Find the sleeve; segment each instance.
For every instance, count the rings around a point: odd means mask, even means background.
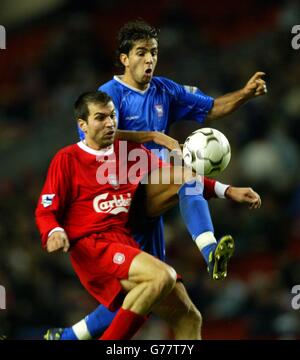
[[[211,198],[216,197],[215,188],[216,180],[205,177],[204,178],[204,192],[203,194],[205,199],[208,200]]]
[[[46,245],[49,232],[55,228],[62,228],[61,223],[64,210],[70,201],[71,188],[70,183],[70,157],[64,153],[58,153],[53,159],[49,167],[46,179],[36,207],[35,216],[36,223],[41,236],[42,246],[45,247]]]
[[[187,120],[195,120],[201,123],[203,123],[208,113],[212,108],[215,100],[211,97],[205,94],[196,87],[190,86],[184,86],[177,83],[168,79],[163,79],[168,91],[171,95],[170,118],[171,122],[173,122],[184,119]]]
[[[213,179],[212,179],[205,177],[204,178],[204,194],[203,194],[205,199],[208,200],[212,198],[220,198],[225,199],[225,193],[227,189],[230,185],[223,184]]]

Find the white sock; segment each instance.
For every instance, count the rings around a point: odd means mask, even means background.
[[[87,325],[85,321],[85,319],[83,319],[73,326],[72,327],[73,330],[78,340],[91,340],[92,338],[92,337],[87,327]]]
[[[214,232],[208,231],[201,234],[196,238],[195,242],[200,251],[202,251],[203,248],[211,244],[217,243],[216,239],[213,233]]]

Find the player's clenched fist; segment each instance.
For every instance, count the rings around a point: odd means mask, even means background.
[[[263,72],[256,72],[250,79],[247,83],[243,89],[246,98],[249,98],[263,95],[267,93],[267,89],[266,82],[261,78],[266,74]]]
[[[55,231],[48,238],[46,247],[48,252],[53,252],[61,249],[64,251],[62,252],[67,252],[70,246],[70,244],[66,233],[62,231]]]

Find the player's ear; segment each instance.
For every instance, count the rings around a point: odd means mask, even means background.
[[[87,121],[82,119],[78,119],[78,123],[79,127],[83,132],[87,132]]]
[[[120,61],[122,64],[123,65],[126,67],[129,65],[129,59],[127,54],[123,53],[121,53],[120,56]]]

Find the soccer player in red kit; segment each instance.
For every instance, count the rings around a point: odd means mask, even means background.
[[[51,163],[36,212],[36,221],[41,234],[42,244],[50,252],[62,249],[67,252],[70,246],[70,254],[72,265],[80,280],[89,293],[112,311],[122,304],[121,308],[111,325],[103,335],[102,339],[130,339],[146,319],[153,305],[170,293],[176,283],[176,272],[171,267],[148,254],[141,251],[127,229],[128,213],[131,201],[140,181],[148,171],[165,165],[141,145],[128,142],[128,152],[136,148],[147,154],[147,163],[139,163],[139,168],[130,179],[128,173],[138,161],[127,161],[127,155],[123,158],[124,163],[119,162],[119,141],[114,141],[116,126],[114,106],[109,96],[102,92],[90,93],[88,122],[79,124],[85,129],[87,136],[85,141],[64,148],[56,154]],[[103,182],[103,178],[99,178],[99,174],[106,164],[112,169],[108,175],[108,182]]]

